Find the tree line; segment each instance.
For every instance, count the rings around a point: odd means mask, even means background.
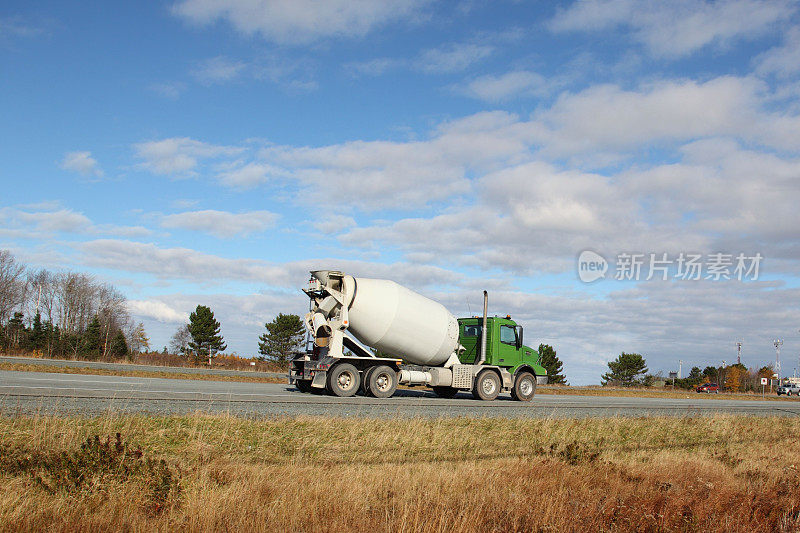
[[[135,323],[128,312],[125,297],[112,285],[99,282],[89,275],[75,272],[53,272],[45,269],[33,270],[17,260],[8,250],[0,250],[0,348],[8,352],[34,352],[44,356],[98,359],[118,358],[149,349],[149,341],[142,323]]]
[[[692,367],[688,376],[680,379],[674,379],[674,388],[693,389],[706,382],[716,383],[722,388],[729,391],[744,392],[761,390],[760,380],[765,377],[771,379],[775,373],[771,365],[763,366],[757,370],[748,368],[740,363],[723,366],[707,366],[703,369],[698,366]],[[640,354],[622,352],[615,360],[608,362],[609,371],[601,376],[601,384],[605,386],[651,386],[658,380],[662,380],[666,383],[672,383],[673,379],[665,378],[659,374],[649,374],[645,358]]]

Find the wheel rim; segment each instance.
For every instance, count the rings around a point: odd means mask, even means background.
[[[337,381],[340,387],[344,390],[349,390],[353,386],[354,380],[352,374],[348,371],[344,371],[338,376]]]
[[[533,384],[531,378],[523,378],[520,383],[519,388],[522,395],[526,397],[533,393]]]
[[[387,374],[382,372],[377,377],[375,380],[375,386],[380,392],[384,392],[390,389],[392,384],[391,379]]]
[[[487,376],[483,381],[481,387],[482,385],[482,391],[487,395],[493,395],[496,389],[496,384],[492,378]]]

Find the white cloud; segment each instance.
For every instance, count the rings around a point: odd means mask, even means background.
[[[68,233],[90,235],[111,235],[131,237],[148,235],[153,232],[141,226],[122,226],[114,224],[95,224],[86,215],[63,207],[57,202],[44,202],[39,204],[18,205],[14,207],[0,208],[0,217],[9,229],[23,228],[29,231],[49,233]],[[33,238],[42,237],[41,235],[30,234],[29,237]]]
[[[491,55],[494,47],[467,43],[458,43],[431,49],[423,51],[415,62],[416,68],[428,73],[450,73],[462,71],[474,64],[486,58]]]
[[[124,240],[100,239],[81,243],[77,243],[73,246],[83,253],[83,263],[93,267],[110,268],[128,272],[149,273],[163,279],[179,279],[197,281],[213,281],[234,280],[255,282],[267,285],[285,286],[291,278],[286,269],[262,261],[247,259],[229,259],[185,248],[161,248],[151,243],[143,243]]]
[[[246,68],[246,64],[241,61],[231,59],[224,56],[217,56],[203,61],[192,71],[192,75],[202,83],[209,84],[225,82],[230,81],[240,76]]]
[[[62,161],[60,165],[63,169],[79,173],[85,176],[93,176],[99,178],[103,178],[104,174],[96,159],[93,158],[90,151],[77,151],[67,153]]]
[[[787,32],[784,42],[781,46],[775,47],[763,53],[755,59],[756,69],[760,74],[774,74],[782,78],[791,76],[800,72],[800,28],[792,28]]]
[[[282,44],[303,44],[330,37],[362,37],[376,28],[392,22],[412,18],[427,1],[423,0],[330,0],[323,2],[311,0],[182,0],[172,8],[175,14],[196,24],[206,25],[220,19],[225,20],[238,30],[248,35],[257,34],[270,41]]]
[[[546,94],[552,86],[543,76],[537,73],[528,71],[512,71],[499,76],[487,75],[479,77],[469,82],[461,91],[469,96],[492,102],[499,101],[518,96],[530,96]]]
[[[178,311],[163,301],[153,300],[128,300],[126,303],[129,310],[136,317],[150,318],[165,323],[174,323],[178,324],[188,322],[189,313],[184,311]]]
[[[268,182],[271,176],[284,176],[286,172],[277,167],[262,163],[247,163],[219,173],[217,177],[222,184],[233,188],[244,189],[250,188]]]
[[[239,213],[233,213],[215,210],[202,210],[200,211],[192,211],[168,215],[162,218],[161,225],[167,228],[176,228],[207,233],[220,238],[229,238],[237,236],[246,236],[253,233],[261,233],[275,224],[279,215],[266,211],[254,211]]]
[[[175,137],[156,141],[145,142],[134,145],[136,156],[143,161],[142,166],[155,174],[169,175],[174,178],[184,178],[193,176],[200,160],[216,158],[224,155],[228,156],[235,155],[241,152],[242,148],[214,145],[202,142],[185,137],[179,138]]]
[[[581,0],[558,12],[549,25],[555,32],[576,31],[610,31],[619,26],[629,27],[632,31],[633,38],[643,43],[653,55],[664,57],[677,57],[684,56],[711,44],[725,45],[737,39],[750,38],[765,34],[777,24],[789,18],[797,9],[796,3],[788,1],[745,0],[721,0],[715,1],[681,0],[673,2],[622,0]]]

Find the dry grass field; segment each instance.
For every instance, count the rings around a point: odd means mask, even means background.
[[[243,419],[223,416],[151,417],[109,415],[97,418],[0,417],[0,530],[100,531],[423,531],[427,532],[520,531],[795,531],[800,530],[800,420],[744,417],[550,420],[470,419],[465,418],[398,420],[310,418]]]

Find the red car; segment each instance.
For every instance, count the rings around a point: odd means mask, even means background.
[[[697,387],[696,392],[700,393],[702,392],[709,393],[713,392],[715,393],[719,393],[719,386],[715,383],[705,383]]]

